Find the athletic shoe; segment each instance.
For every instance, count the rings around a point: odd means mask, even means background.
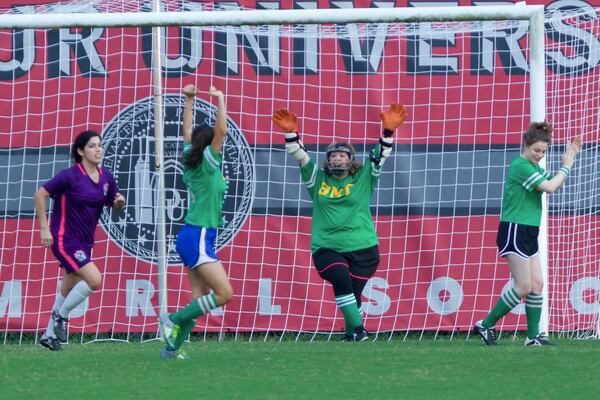
[[[532,339],[526,338],[525,341],[524,345],[527,346],[552,346],[553,344],[548,341],[548,337],[544,334],[541,334]]]
[[[59,341],[63,342],[67,342],[67,334],[68,318],[65,318],[60,315],[56,309],[52,313],[52,319],[54,322],[54,332]]]
[[[51,351],[62,351],[63,349],[59,341],[56,337],[49,337],[43,336],[40,340],[40,345],[47,348]]]
[[[496,333],[494,329],[488,328],[482,325],[483,320],[479,320],[474,325],[474,332],[478,333],[482,338],[485,344],[489,346],[497,344],[496,337]]]
[[[160,353],[160,357],[163,359],[172,359],[185,360],[189,360],[190,358],[187,354],[183,349],[171,350],[167,348],[163,348]]]
[[[159,318],[159,323],[162,337],[165,342],[170,349],[175,349],[175,344],[180,327],[180,326],[172,322],[169,318],[169,313],[162,313]]]
[[[354,327],[354,329],[352,335],[352,341],[358,342],[368,340],[368,331],[361,325]]]

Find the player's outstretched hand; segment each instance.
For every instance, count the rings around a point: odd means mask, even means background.
[[[221,97],[221,98],[225,96],[221,90],[217,90],[214,86],[210,86],[209,89],[209,93],[210,95],[218,98]]]
[[[384,129],[393,131],[401,125],[405,120],[407,116],[407,112],[405,108],[402,104],[394,103],[387,109],[385,109],[380,112],[380,117],[383,123]]]
[[[184,87],[183,92],[186,97],[194,97],[197,93],[198,92],[196,87],[192,84],[189,84]]]
[[[122,210],[125,205],[126,201],[124,196],[120,193],[117,193],[115,196],[113,204],[113,208],[118,211]]]
[[[278,127],[282,129],[285,132],[297,132],[297,117],[295,113],[291,112],[285,108],[281,108],[273,113],[272,119]]]
[[[567,166],[567,167],[571,168],[574,162],[576,155],[581,151],[582,147],[582,140],[581,136],[576,136],[573,140],[567,147],[563,156],[563,165]]]

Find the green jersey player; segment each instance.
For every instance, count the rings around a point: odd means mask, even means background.
[[[214,128],[203,124],[193,129],[193,100],[198,92],[194,85],[188,85],[184,88],[185,102],[183,117],[183,163],[184,167],[183,178],[190,196],[190,204],[185,220],[185,225],[180,231],[177,237],[176,248],[187,270],[193,299],[187,306],[172,314],[162,313],[159,320],[162,334],[167,346],[161,351],[161,357],[183,359],[188,358],[180,347],[195,325],[198,317],[229,302],[233,295],[232,287],[220,260],[215,253],[214,246],[218,228],[222,225],[222,207],[226,187],[226,183],[221,170],[222,158],[221,153],[227,130],[227,119],[223,93],[211,86],[208,93],[217,99],[217,115]]]
[[[563,164],[559,171],[553,178],[549,179],[549,174],[538,164],[545,154],[551,139],[552,127],[546,123],[533,123],[523,137],[523,149],[520,156],[512,161],[504,189],[501,218],[497,238],[499,255],[507,259],[515,286],[502,294],[497,303],[486,318],[475,323],[474,329],[488,346],[496,344],[495,326],[497,321],[513,309],[525,298],[525,305],[528,329],[525,346],[542,346],[551,344],[545,334],[540,334],[539,327],[542,305],[543,277],[538,252],[538,235],[542,212],[542,193],[552,193],[562,187],[573,165],[576,156],[581,149],[581,138],[577,137],[568,146],[563,156]]]
[[[404,122],[407,114],[403,105],[393,103],[389,109],[381,111],[380,115],[384,130],[379,142],[371,152],[369,162],[363,165],[355,160],[355,150],[349,142],[335,142],[327,147],[323,168],[319,168],[309,157],[304,148],[297,132],[297,118],[295,114],[284,108],[277,110],[273,115],[274,122],[285,132],[286,150],[291,157],[300,163],[302,179],[313,202],[311,250],[313,261],[320,276],[332,285],[336,303],[343,315],[345,321],[346,341],[362,341],[368,339],[368,333],[364,327],[359,309],[361,305],[361,294],[369,278],[375,273],[379,263],[378,241],[370,209],[370,200],[377,185],[383,164],[391,152],[394,130]]]

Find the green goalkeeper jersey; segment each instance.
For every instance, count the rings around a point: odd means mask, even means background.
[[[540,165],[532,163],[520,155],[514,159],[511,164],[509,169],[508,178],[504,188],[501,221],[540,227],[542,208],[542,196],[543,192],[535,190],[538,185],[549,177],[548,175]]]
[[[301,167],[301,175],[313,202],[311,252],[315,252],[321,248],[327,248],[339,252],[349,252],[367,248],[377,245],[378,241],[370,209],[371,198],[379,179],[381,167],[369,162],[361,168],[353,175],[349,175],[343,178],[338,178],[328,175],[311,160],[305,166]]]
[[[209,144],[203,152],[203,157],[201,163],[192,169],[184,165],[183,180],[188,189],[189,207],[185,220],[186,224],[208,228],[214,228],[223,226],[222,209],[227,184],[224,178],[221,170],[222,158],[221,154],[216,154]],[[188,156],[191,149],[191,143],[188,142],[184,144],[183,155],[184,159]]]

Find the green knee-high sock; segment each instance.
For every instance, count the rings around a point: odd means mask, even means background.
[[[336,303],[338,307],[344,316],[346,334],[351,335],[355,327],[362,325],[362,320],[357,308],[356,300],[353,294],[348,294],[346,295],[336,296]]]
[[[196,319],[192,319],[185,322],[180,325],[180,329],[176,338],[175,343],[175,349],[179,349],[181,347],[192,331],[196,324]]]
[[[533,339],[539,335],[539,325],[541,317],[543,298],[542,294],[530,293],[526,298],[525,303],[525,307],[527,320],[528,330],[528,338]]]
[[[487,317],[483,320],[482,324],[487,328],[493,328],[496,324],[498,320],[504,316],[519,304],[521,300],[521,298],[513,288],[512,288],[505,292],[502,293],[498,301]]]
[[[185,307],[177,312],[172,314],[169,316],[170,320],[176,324],[181,325],[190,320],[195,320],[199,317],[218,307],[217,301],[213,293],[208,294],[193,300]]]

